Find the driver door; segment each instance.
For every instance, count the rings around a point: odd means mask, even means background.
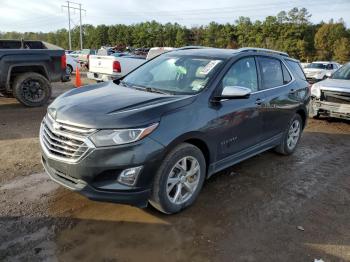
[[[222,160],[226,158],[229,162],[233,155],[238,154],[244,150],[252,147],[261,141],[262,124],[262,116],[261,112],[263,104],[264,98],[262,93],[258,91],[259,82],[257,64],[254,56],[250,56],[248,57],[244,57],[235,62],[227,72],[222,79],[219,87],[221,90],[226,86],[238,86],[250,88],[252,92],[248,98],[228,99],[220,101],[218,112],[217,139],[217,160]]]

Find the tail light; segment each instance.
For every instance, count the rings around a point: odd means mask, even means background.
[[[119,61],[114,61],[113,64],[113,72],[120,73],[121,73],[121,66]]]
[[[62,55],[61,58],[61,69],[64,69],[65,70],[67,65],[66,60],[66,55]]]

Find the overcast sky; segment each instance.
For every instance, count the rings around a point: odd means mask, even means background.
[[[343,18],[346,23],[347,27],[350,27],[350,0],[230,0],[126,0],[122,1],[118,0],[76,0],[86,10],[86,14],[83,13],[83,23],[98,24],[115,24],[119,23],[128,24],[145,21],[154,20],[164,23],[169,22],[177,22],[187,26],[208,24],[211,20],[222,23],[228,22],[232,23],[240,16],[247,16],[254,20],[261,20],[270,15],[275,15],[282,10],[289,10],[293,7],[306,7],[312,15],[311,21],[315,23],[322,21],[327,21],[332,18],[336,20]],[[41,31],[45,32],[68,27],[67,10],[60,6],[68,4],[61,0],[0,0],[0,31]],[[79,25],[79,12],[72,12],[72,26]]]

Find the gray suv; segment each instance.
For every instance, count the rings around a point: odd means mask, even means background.
[[[187,47],[165,53],[147,62],[121,79],[72,90],[62,95],[51,104],[41,126],[40,137],[43,164],[48,174],[53,180],[69,189],[79,192],[91,199],[128,204],[144,207],[149,203],[164,213],[175,213],[191,205],[197,197],[205,180],[217,172],[264,151],[274,149],[281,154],[287,155],[294,152],[307,121],[307,105],[310,96],[309,85],[298,61],[291,58],[285,53],[269,50],[249,48],[239,50]]]

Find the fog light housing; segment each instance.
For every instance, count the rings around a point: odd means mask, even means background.
[[[130,186],[134,186],[135,185],[139,174],[142,169],[142,166],[138,166],[140,167],[135,167],[126,169],[121,172],[118,178],[118,182],[122,184]]]

